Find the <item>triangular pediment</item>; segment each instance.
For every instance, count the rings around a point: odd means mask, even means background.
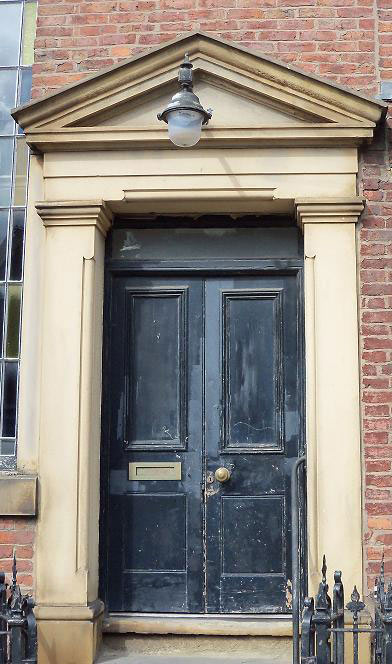
[[[46,143],[58,146],[62,142],[68,142],[69,149],[79,140],[87,146],[101,145],[110,140],[132,145],[161,143],[168,141],[165,129],[155,116],[167,103],[177,87],[177,72],[185,52],[189,53],[194,69],[195,91],[204,106],[213,108],[213,118],[203,135],[203,141],[220,141],[227,145],[233,140],[277,140],[284,136],[317,142],[317,134],[333,138],[341,136],[357,142],[370,138],[374,127],[384,111],[383,103],[307,74],[240,47],[201,33],[195,33],[178,39],[99,73],[44,98],[32,102],[16,110],[13,115],[25,130],[29,143],[43,150]]]
[[[311,114],[293,110],[282,105],[274,104],[267,98],[248,94],[240,88],[226,85],[221,79],[212,77],[206,78],[202,74],[195,77],[195,89],[200,100],[205,107],[213,105],[213,118],[210,124],[225,127],[233,126],[233,108],[238,118],[238,123],[245,127],[275,126],[288,125],[295,126],[320,121]],[[172,96],[177,90],[177,86],[171,82],[156,94],[145,94],[137,103],[129,101],[117,109],[106,110],[92,118],[79,122],[75,126],[88,126],[149,127],[153,128],[157,126],[157,114],[165,107]]]

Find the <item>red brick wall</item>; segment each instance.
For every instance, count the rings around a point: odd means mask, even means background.
[[[85,0],[40,0],[33,85],[33,97],[80,79],[89,73],[111,65],[142,50],[193,30],[201,30],[222,37],[343,84],[370,94],[379,94],[381,80],[392,80],[392,0],[105,0],[92,2]],[[392,441],[390,433],[392,395],[392,177],[387,128],[379,129],[376,142],[363,154],[359,189],[369,201],[360,228],[361,325],[363,438],[366,473],[364,530],[366,566],[370,585],[379,567],[379,561],[384,547],[388,571],[392,573]]]
[[[33,584],[34,533],[35,525],[35,520],[27,518],[0,518],[0,570],[6,572],[7,580],[9,581],[12,568],[14,551],[17,559],[17,569],[18,571],[17,580],[20,585],[23,592],[32,592]]]
[[[376,140],[363,156],[362,170],[359,187],[368,201],[360,230],[360,255],[362,382],[363,442],[366,477],[365,484],[365,554],[369,588],[379,570],[379,561],[384,551],[387,573],[392,574],[392,438],[391,434],[392,378],[392,153],[390,137],[391,118],[390,113],[385,126],[380,129]],[[378,0],[378,25],[379,33],[376,37],[375,61],[378,81],[392,80],[392,0]]]
[[[300,65],[304,70],[326,76],[355,88],[378,93],[378,52],[383,33],[378,39],[375,30],[378,23],[380,31],[384,28],[379,16],[391,0],[378,0],[379,12],[375,10],[375,0],[109,0],[91,2],[84,0],[40,0],[36,45],[36,63],[34,67],[34,97],[82,78],[85,74],[111,65],[142,50],[173,38],[188,31],[203,30],[288,62]],[[391,53],[385,52],[383,56],[385,66],[391,66]],[[391,42],[386,40],[385,50]]]

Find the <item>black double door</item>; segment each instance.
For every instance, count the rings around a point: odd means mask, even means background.
[[[104,546],[107,565],[108,606],[110,611],[189,613],[282,613],[290,611],[291,568],[290,545],[291,520],[290,471],[299,451],[301,395],[299,289],[296,271],[261,275],[190,276],[185,273],[171,276],[112,276],[106,364],[109,388],[107,396],[109,450],[108,461],[109,478]]]

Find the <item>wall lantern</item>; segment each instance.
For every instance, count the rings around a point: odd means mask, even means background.
[[[178,80],[181,88],[179,92],[175,93],[167,106],[162,112],[157,115],[158,120],[162,120],[168,124],[168,131],[171,142],[178,147],[190,147],[196,145],[200,139],[202,125],[206,125],[212,116],[212,109],[205,110],[200,103],[199,99],[193,92],[193,79],[192,70],[193,66],[189,59],[187,52],[179,69]]]

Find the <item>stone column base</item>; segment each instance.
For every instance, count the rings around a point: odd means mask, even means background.
[[[104,604],[99,599],[87,606],[58,606],[38,605],[35,609],[38,628],[38,664],[93,664],[100,645]]]

